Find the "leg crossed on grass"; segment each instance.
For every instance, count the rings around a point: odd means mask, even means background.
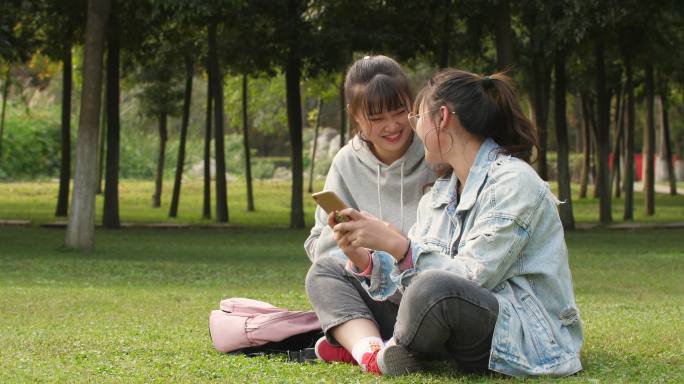
[[[383,341],[393,337],[397,345],[421,359],[450,359],[464,372],[482,372],[487,370],[492,336],[498,313],[498,301],[490,291],[449,272],[437,270],[423,272],[415,277],[398,304],[391,301],[374,301],[366,292],[356,278],[346,271],[344,261],[334,258],[324,258],[314,262],[307,275],[306,288],[309,299],[317,314],[328,341],[333,345],[339,345],[335,337],[335,328],[354,320],[361,319],[374,323]],[[405,364],[414,368],[410,356],[402,355],[401,351],[387,351],[388,362],[378,364],[390,374],[404,373],[401,366],[391,366]],[[380,358],[386,355],[380,352]]]

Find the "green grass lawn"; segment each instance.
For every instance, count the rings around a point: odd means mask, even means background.
[[[202,205],[202,182],[198,180],[191,180],[184,182],[180,201],[178,217],[174,219],[168,217],[172,185],[170,180],[165,181],[161,208],[151,208],[151,199],[154,188],[153,182],[133,180],[123,180],[120,185],[120,216],[122,221],[142,223],[158,222],[200,224],[213,222],[201,219]],[[229,215],[231,223],[240,226],[254,226],[285,227],[289,225],[290,205],[290,182],[263,180],[256,180],[254,186],[256,212],[246,212],[246,190],[244,181],[228,182]],[[0,219],[26,219],[38,224],[57,220],[54,215],[58,185],[54,180],[40,182],[0,182]],[[634,217],[636,222],[684,222],[684,196],[656,195],[656,214],[652,216],[645,216],[643,194],[639,191],[635,192]],[[599,217],[598,200],[591,197],[583,199],[578,198],[578,185],[573,185],[573,209],[577,223],[597,222]],[[612,198],[613,221],[622,221],[624,199]],[[304,192],[305,215],[308,225],[312,225],[313,200]],[[102,195],[97,195],[97,222],[101,222],[102,205],[103,201]],[[319,181],[314,188],[317,192],[322,188],[323,183]],[[552,181],[551,186],[555,191],[556,183]],[[590,187],[589,196],[593,193]]]
[[[64,229],[0,227],[0,383],[11,382],[374,382],[511,382],[501,377],[460,376],[439,365],[436,371],[391,379],[362,374],[357,367],[342,365],[303,365],[285,362],[282,358],[248,358],[215,353],[207,334],[208,315],[223,297],[242,296],[263,300],[294,309],[310,309],[302,284],[309,264],[302,247],[307,230],[288,230],[290,189],[287,183],[261,181],[256,184],[256,212],[246,212],[244,184],[230,183],[229,197],[233,227],[220,229],[149,229],[97,230],[95,249],[90,255],[62,250]],[[577,299],[582,313],[586,339],[582,357],[585,369],[581,374],[555,382],[684,382],[684,262],[683,229],[626,231],[604,230],[580,231],[567,234]],[[121,187],[121,215],[124,222],[157,222],[206,223],[199,218],[201,211],[201,183],[187,182],[181,201],[180,218],[171,220],[167,218],[169,190],[165,190],[164,209],[150,209],[152,183],[125,180]],[[0,183],[0,219],[30,219],[37,223],[52,221],[57,184],[53,182]],[[657,196],[656,217],[644,219],[639,201],[635,213],[638,221],[684,221],[684,197]],[[575,210],[578,221],[590,222],[598,219],[595,199],[576,201]],[[311,224],[312,204],[309,198],[305,199],[307,223]],[[622,206],[620,201],[614,203],[617,220]]]
[[[342,365],[301,365],[276,359],[229,356],[214,352],[207,333],[208,314],[224,296],[245,296],[296,309],[309,309],[302,284],[309,264],[301,246],[307,232],[300,230],[253,228],[161,230],[155,229],[97,230],[97,248],[91,255],[61,250],[64,230],[37,228],[1,228],[0,237],[0,331],[0,382],[305,382],[511,382],[504,378],[463,377],[437,366],[438,371],[394,379],[380,378],[360,373],[357,367]],[[577,300],[582,312],[586,339],[582,355],[585,370],[580,374],[557,382],[682,382],[684,375],[684,286],[681,282],[684,271],[683,230],[654,230],[622,231],[599,230],[570,233],[568,239]]]
[[[172,188],[172,181],[166,179],[163,185],[162,208],[151,208],[154,182],[134,180],[125,180],[120,183],[119,193],[120,197],[120,217],[123,222],[149,223],[156,222],[200,224],[211,223],[215,221],[202,219],[203,193],[203,184],[201,180],[184,181],[181,192],[178,217],[173,219],[168,217]],[[242,181],[228,182],[228,199],[230,222],[242,226],[256,226],[285,227],[289,225],[291,186],[289,182],[266,180],[255,180],[253,185],[256,212],[247,212],[246,184]],[[58,190],[58,181],[36,181],[34,182],[16,182],[0,183],[0,219],[20,219],[31,220],[36,223],[52,222],[58,220],[54,215]],[[305,205],[307,224],[312,225],[314,201],[305,194]],[[97,223],[101,222],[103,195],[97,195]],[[215,214],[215,191],[212,185],[212,218]],[[322,188],[322,181],[316,184],[317,190]]]

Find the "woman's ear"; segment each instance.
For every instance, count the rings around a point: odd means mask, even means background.
[[[447,127],[450,121],[451,117],[451,113],[447,107],[445,106],[441,106],[439,112],[439,122],[438,122],[440,130],[445,130]]]

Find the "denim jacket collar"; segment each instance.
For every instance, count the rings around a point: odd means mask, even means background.
[[[491,162],[494,161],[498,153],[499,146],[492,138],[486,138],[482,143],[479,149],[474,162],[470,170],[457,207],[457,211],[466,211],[472,208],[476,201],[479,192],[486,179]],[[456,200],[457,176],[453,171],[451,177],[438,179],[434,185],[432,195],[432,207],[437,208]]]

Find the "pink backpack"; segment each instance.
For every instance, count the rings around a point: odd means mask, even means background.
[[[290,311],[261,301],[243,298],[230,298],[220,301],[220,310],[212,310],[209,319],[209,331],[215,349],[220,352],[234,352],[269,345],[291,339],[296,341],[294,345],[287,345],[280,349],[303,349],[307,346],[300,346],[302,338],[296,336],[311,335],[310,339],[321,332],[321,326],[314,311]]]

